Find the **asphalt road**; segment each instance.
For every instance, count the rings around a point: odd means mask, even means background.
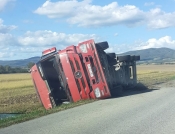
[[[0,134],[175,134],[175,81],[171,81],[171,82],[164,84],[156,86],[156,89],[147,91],[146,90],[136,91],[126,91],[123,97],[102,100],[81,106],[60,112],[29,121],[8,127],[6,128],[0,129]]]

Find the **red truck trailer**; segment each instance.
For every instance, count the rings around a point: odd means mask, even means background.
[[[109,47],[107,42],[95,43],[93,39],[80,43],[76,46],[72,45],[62,50],[57,51],[56,48],[53,48],[43,51],[41,59],[31,69],[31,73],[34,85],[37,93],[43,105],[47,110],[65,101],[74,102],[84,99],[107,98],[116,93],[121,92],[121,87],[132,85],[136,84],[136,62],[141,57],[137,56],[118,56],[116,57],[115,53],[107,53],[103,51]]]

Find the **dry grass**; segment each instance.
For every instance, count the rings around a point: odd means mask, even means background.
[[[34,89],[30,74],[1,74],[0,77],[0,113],[19,113],[17,112],[24,113],[29,112],[37,108],[41,107],[41,105],[39,102]]]
[[[0,113],[14,113],[18,112],[23,113],[28,113],[36,109],[41,109],[43,108],[38,100],[31,78],[30,74],[1,74],[0,77]],[[148,86],[158,83],[165,82],[172,79],[173,78],[175,78],[175,67],[172,65],[141,65],[137,66],[138,77],[138,81]]]
[[[159,83],[167,82],[168,81],[175,78],[175,67],[172,65],[140,65],[138,66],[137,67],[137,73],[138,81],[142,83],[147,86],[149,86]]]

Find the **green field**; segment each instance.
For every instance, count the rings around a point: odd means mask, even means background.
[[[32,82],[30,74],[26,73],[27,74],[0,74],[0,113],[23,113],[24,115],[15,118],[7,119],[0,120],[0,127],[8,126],[8,125],[21,122],[27,120],[42,116],[48,114],[62,110],[80,105],[91,102],[95,100],[91,100],[81,101],[77,103],[71,103],[67,105],[62,105],[55,108],[51,110],[46,111],[41,104],[38,99]],[[142,83],[146,86],[149,87],[155,84],[165,82],[170,80],[175,79],[175,70],[173,65],[166,65],[168,66],[160,65],[140,65],[137,67],[138,77],[138,82]]]

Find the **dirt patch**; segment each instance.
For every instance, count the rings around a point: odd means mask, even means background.
[[[18,103],[19,104],[20,102],[20,104],[29,102],[32,103],[30,102],[37,103],[38,102],[38,98],[36,94],[29,94],[27,95],[20,96],[14,97],[12,96],[8,98],[3,98],[5,99],[1,100],[0,105],[4,105],[2,106],[7,105],[17,104]]]
[[[170,88],[175,87],[175,80],[172,80],[165,83],[162,83],[153,85],[154,87],[163,88],[168,88],[172,87]]]

